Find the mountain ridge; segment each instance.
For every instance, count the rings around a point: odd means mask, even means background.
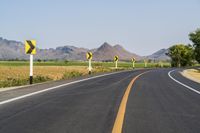
[[[168,49],[162,48],[164,49],[161,49],[146,57],[149,59],[157,61],[162,60],[170,60],[170,57],[166,55],[169,51],[169,49]]]
[[[105,42],[97,48],[92,49],[82,48],[70,45],[59,46],[55,48],[42,49],[38,48],[37,49],[37,53],[34,57],[34,59],[49,60],[86,60],[85,56],[86,52],[90,51],[93,52],[93,60],[98,61],[109,61],[113,60],[114,56],[118,55],[120,60],[129,60],[134,57],[137,60],[142,60],[144,57],[128,51],[125,48],[118,44],[114,45],[109,44],[108,42]],[[30,58],[24,52],[24,45],[22,42],[18,41],[4,39],[0,36],[0,60],[10,60],[12,59],[27,60]],[[155,53],[146,57],[150,59],[154,56],[155,56]]]

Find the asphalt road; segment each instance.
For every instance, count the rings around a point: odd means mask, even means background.
[[[128,133],[200,133],[200,94],[190,90],[182,85],[177,83],[168,76],[168,72],[173,69],[157,69],[155,70],[139,70],[124,72],[92,79],[77,83],[64,86],[20,99],[11,101],[4,104],[0,104],[0,133],[111,133],[113,128],[122,99],[127,88],[133,78],[142,73],[148,71],[150,71],[142,75],[135,81],[129,95],[123,125],[123,132]],[[19,89],[0,93],[0,103],[7,100],[37,91],[36,87],[30,87],[20,91]],[[193,89],[200,90],[200,84],[196,83],[185,78],[180,75],[177,70],[171,73],[171,76],[193,88]]]
[[[153,71],[141,77],[136,81],[132,91],[131,92],[129,97],[123,130],[124,132],[131,133],[200,133],[200,95],[192,91],[181,85],[169,78],[168,74],[169,70],[159,70]],[[172,73],[171,75],[182,83],[186,84],[195,89],[200,89],[200,84],[196,83],[185,78],[178,73],[178,70]]]

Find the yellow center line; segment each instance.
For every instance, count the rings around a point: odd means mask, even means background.
[[[127,103],[130,92],[133,85],[137,78],[138,78],[142,75],[148,72],[149,71],[142,73],[133,78],[131,82],[129,84],[127,88],[120,104],[120,105],[117,115],[114,125],[113,130],[112,128],[112,133],[122,133],[122,128],[125,114],[126,108]]]

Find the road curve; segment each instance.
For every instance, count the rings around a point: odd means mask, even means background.
[[[160,70],[155,70],[148,73],[138,79],[135,83],[133,90],[130,94],[127,106],[124,125],[123,130],[124,133],[200,133],[200,95],[190,90],[184,86],[179,84],[173,80],[168,76],[169,69],[158,69]],[[176,79],[183,83],[196,89],[200,89],[200,85],[181,76],[179,72],[181,70],[175,70],[171,75]]]
[[[124,120],[122,123],[122,129],[124,133],[200,133],[200,101],[200,95],[180,84],[171,79],[167,73],[173,69],[155,69],[153,70],[139,70],[124,72],[88,80],[81,82],[64,86],[28,97],[10,102],[0,105],[0,133],[56,133],[111,133],[113,128],[122,99],[128,87],[130,91],[127,102]],[[178,69],[171,74],[175,79],[197,90],[200,89],[200,85],[181,76]],[[10,97],[15,97],[13,96],[33,91],[30,87],[21,91],[17,90],[0,93],[0,100]],[[133,79],[142,73],[147,72],[148,72],[134,80]]]
[[[132,71],[115,74],[93,79],[70,85],[61,87],[57,89],[52,90],[42,93],[14,101],[0,106],[0,132],[3,133],[17,133],[15,132],[24,133],[64,133],[68,132],[73,133],[106,133],[111,132],[121,99],[130,81],[137,75],[147,70],[135,70],[137,71]]]

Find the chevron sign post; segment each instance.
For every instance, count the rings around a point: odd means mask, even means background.
[[[33,55],[36,54],[36,41],[34,40],[26,40],[25,43],[25,53],[29,55],[30,55],[30,84],[34,83],[33,82]]]
[[[118,67],[118,62],[119,58],[116,54],[116,56],[114,56],[115,67],[116,71]]]
[[[89,70],[89,74],[91,74],[92,68],[91,62],[92,60],[92,56],[93,56],[92,52],[87,52],[86,55],[87,60],[89,61],[89,65],[88,70]]]
[[[135,67],[135,62],[136,60],[133,56],[132,60],[133,66],[133,70]]]
[[[148,61],[147,59],[144,59],[144,66],[146,69]]]

